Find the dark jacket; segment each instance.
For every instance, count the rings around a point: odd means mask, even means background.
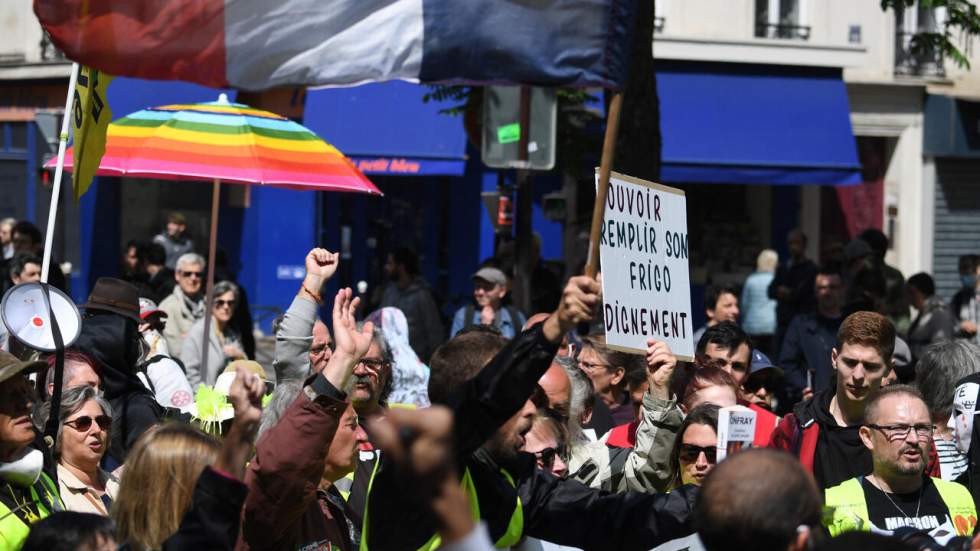
[[[956,321],[944,302],[940,297],[934,295],[926,299],[922,309],[913,321],[909,329],[907,341],[912,354],[913,364],[917,362],[923,355],[927,347],[931,344],[939,341],[952,339],[956,335],[957,327]]]
[[[791,403],[798,401],[802,395],[802,391],[807,385],[807,370],[813,370],[812,384],[814,393],[829,389],[833,375],[831,356],[832,349],[836,346],[837,332],[842,318],[827,318],[814,313],[797,316],[790,324],[783,341],[778,366],[784,370],[784,380]]]
[[[533,455],[521,454],[506,465],[497,465],[481,447],[525,404],[557,351],[557,346],[545,340],[540,324],[517,336],[474,378],[462,385],[448,403],[454,414],[454,440],[458,473],[469,472],[475,485],[481,519],[487,523],[491,540],[496,541],[505,533],[519,495],[523,506],[523,534],[586,549],[649,549],[665,541],[693,533],[687,521],[693,502],[694,489],[663,495],[633,493],[609,494],[590,489],[575,481],[558,479],[534,468]],[[371,550],[417,549],[437,532],[437,524],[426,505],[415,501],[411,483],[401,477],[383,453],[369,496],[364,535]],[[513,485],[501,471],[506,471],[514,480]]]
[[[777,426],[769,443],[769,447],[787,451],[798,458],[802,466],[814,475],[821,490],[835,486],[848,479],[866,475],[872,471],[872,459],[869,451],[862,446],[851,446],[849,452],[840,453],[841,445],[832,449],[827,439],[832,437],[829,432],[844,430],[853,430],[857,427],[843,428],[838,426],[829,411],[829,404],[835,392],[829,390],[816,393],[811,399],[796,405],[792,413],[787,414]],[[930,446],[929,459],[926,471],[930,476],[939,476],[939,460],[934,448]],[[826,447],[818,453],[818,446]],[[833,453],[837,456],[827,457]]]
[[[340,499],[335,490],[327,492],[319,490],[327,453],[347,404],[343,393],[334,388],[321,374],[308,378],[309,385],[317,394],[312,401],[304,389],[285,411],[277,424],[262,435],[256,446],[256,453],[244,478],[249,491],[244,507],[242,532],[236,550],[259,550],[300,549],[308,546],[327,545],[346,551],[356,548]]]
[[[790,323],[794,316],[813,311],[815,307],[814,287],[817,267],[809,258],[794,264],[791,259],[778,266],[773,279],[768,288],[769,297],[777,300],[776,316],[778,325],[785,327]],[[792,293],[791,297],[784,300],[777,297],[776,290],[782,286],[790,288]]]
[[[230,550],[234,548],[239,532],[242,506],[249,491],[241,481],[206,467],[199,478],[194,490],[191,507],[184,516],[177,532],[163,543],[162,551],[181,551],[191,549]]]
[[[415,352],[423,362],[427,362],[435,348],[443,342],[445,334],[441,316],[428,283],[420,276],[416,276],[410,284],[404,289],[399,288],[394,282],[390,283],[385,287],[379,307],[395,307],[400,309],[405,316],[408,324],[410,345]]]
[[[124,462],[130,448],[144,431],[164,418],[165,409],[157,403],[153,394],[141,381],[137,375],[137,366],[140,359],[139,334],[136,322],[117,314],[102,314],[84,318],[79,338],[72,347],[86,354],[95,360],[105,398],[111,405],[114,413],[108,454],[119,463]]]

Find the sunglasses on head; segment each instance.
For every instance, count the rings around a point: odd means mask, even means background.
[[[108,431],[111,426],[111,418],[106,415],[99,415],[94,418],[87,416],[81,416],[71,421],[66,421],[64,424],[71,427],[80,432],[86,432],[91,428],[93,421],[98,425],[101,430]]]
[[[717,456],[716,452],[717,450],[716,446],[701,447],[691,444],[681,444],[679,457],[681,461],[688,463],[696,462],[699,458],[701,453],[704,453],[708,463],[712,464],[716,463]]]

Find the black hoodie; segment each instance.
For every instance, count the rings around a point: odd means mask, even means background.
[[[832,388],[813,395],[812,399],[797,405],[795,411],[797,418],[805,426],[810,419],[820,426],[813,464],[813,474],[820,488],[830,488],[854,477],[866,475],[872,472],[873,464],[870,452],[864,445],[859,436],[859,424],[841,428],[830,411],[830,405],[835,393]]]
[[[135,321],[113,314],[100,314],[84,319],[79,337],[73,347],[88,355],[96,361],[104,396],[112,407],[113,421],[109,446],[109,455],[121,464],[136,439],[147,429],[164,418],[164,410],[155,400],[154,396],[143,384],[136,374],[135,366],[139,363],[140,353],[138,326]]]

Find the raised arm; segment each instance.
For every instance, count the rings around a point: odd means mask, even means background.
[[[648,390],[644,396],[634,448],[627,458],[624,467],[624,483],[619,489],[625,489],[652,492],[667,492],[671,476],[669,458],[674,439],[684,417],[677,405],[676,397],[670,396],[669,383],[677,364],[677,360],[666,343],[649,339],[646,357]]]
[[[341,289],[336,297],[333,309],[333,320],[337,349],[322,372],[309,378],[307,384],[286,411],[276,425],[263,434],[256,447],[256,455],[249,467],[246,479],[249,490],[244,512],[243,540],[253,548],[278,548],[288,546],[293,542],[280,540],[298,522],[315,497],[323,472],[326,453],[335,434],[341,416],[348,406],[345,393],[341,391],[354,367],[370,346],[373,326],[369,321],[359,333],[356,328],[353,314],[360,300],[351,298],[351,289]]]
[[[540,377],[548,368],[565,333],[575,328],[578,323],[591,321],[593,308],[601,302],[599,284],[592,278],[580,276],[571,279],[565,288],[559,308],[545,322],[518,335],[488,363],[478,375],[462,385],[459,392],[453,396],[450,406],[454,411],[456,452],[459,458],[468,455],[484,444],[494,432],[519,410],[531,396]]]
[[[285,314],[276,334],[276,343],[273,363],[278,381],[306,378],[310,371],[309,351],[311,346],[313,327],[316,320],[321,287],[333,276],[338,266],[339,255],[320,248],[313,248],[305,258],[306,274],[296,296]]]

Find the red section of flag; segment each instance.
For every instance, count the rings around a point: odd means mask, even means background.
[[[125,75],[151,79],[184,80],[219,88],[227,86],[223,0],[34,0],[34,12],[53,41],[70,59],[113,75]]]

